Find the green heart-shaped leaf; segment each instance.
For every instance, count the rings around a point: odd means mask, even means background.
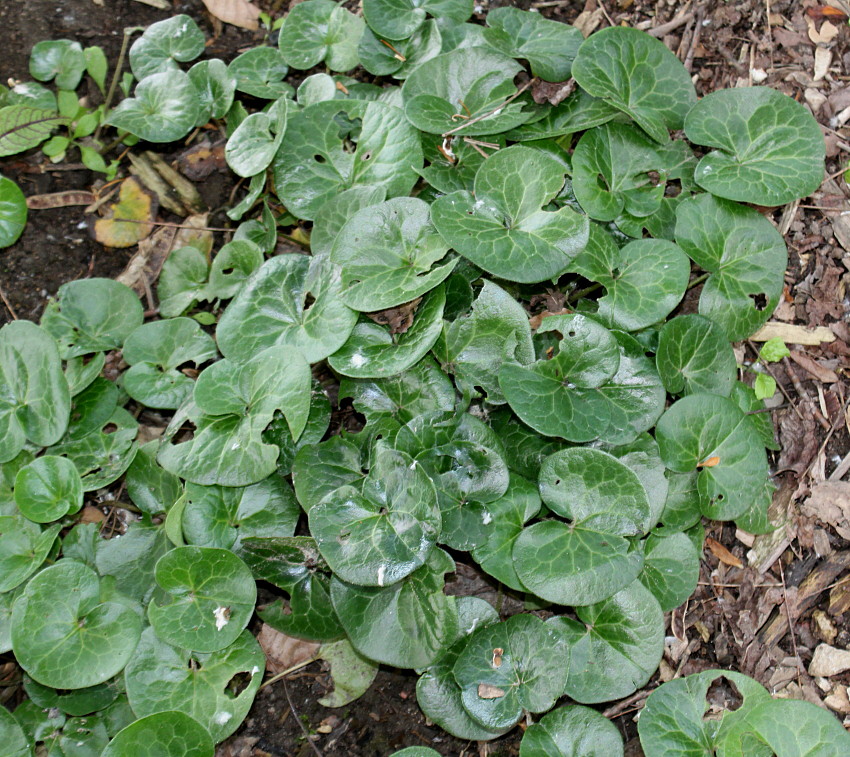
[[[685,122],[686,135],[695,143],[717,148],[701,159],[696,171],[696,179],[699,185],[718,197],[766,206],[781,205],[809,195],[819,187],[823,178],[822,164],[825,157],[825,143],[819,126],[807,108],[786,95],[768,87],[750,87],[716,91],[705,97],[691,109]]]
[[[664,612],[669,612],[682,604],[696,589],[699,573],[700,553],[687,535],[680,532],[661,538],[651,535],[644,541],[645,563],[639,579],[655,596]]]
[[[685,314],[677,317],[666,323],[660,331],[655,363],[667,391],[674,394],[708,393],[729,396],[737,377],[737,364],[734,353],[721,326],[713,321],[696,314]]]
[[[503,622],[481,628],[473,633],[466,646],[460,653],[453,669],[455,679],[461,690],[462,703],[467,712],[475,721],[489,729],[509,728],[519,720],[524,710],[532,712],[548,711],[563,691],[563,671],[569,666],[570,649],[559,629],[547,624],[533,615],[521,614],[512,616]]]
[[[520,745],[520,757],[623,757],[624,751],[622,738],[616,726],[599,712],[591,708],[577,705],[569,705],[552,711],[526,729]]]
[[[442,338],[434,350],[445,370],[454,374],[457,386],[472,397],[480,386],[490,404],[503,404],[505,400],[498,383],[499,368],[506,362],[524,365],[533,361],[534,353],[527,313],[506,291],[487,280],[472,306],[471,312],[444,326]]]
[[[591,129],[606,123],[618,115],[619,111],[604,100],[592,96],[580,88],[558,105],[545,111],[543,118],[529,122],[509,131],[505,135],[508,139],[521,142],[555,138]]]
[[[778,304],[784,281],[787,253],[783,239],[775,227],[755,210],[707,194],[703,194],[681,201],[676,212],[676,241],[699,266],[711,274],[700,295],[699,312],[717,322],[725,331],[730,341],[748,337],[768,319]]]
[[[367,318],[362,317],[345,344],[328,359],[329,364],[338,373],[355,378],[381,378],[398,374],[412,367],[431,349],[442,331],[442,319],[445,302],[445,287],[439,285],[428,293],[423,303],[418,306],[412,326],[405,333],[395,334]]]
[[[331,253],[331,260],[340,266],[343,290],[341,296],[347,306],[360,311],[376,311],[396,306],[414,299],[431,290],[448,276],[457,262],[453,261],[431,268],[446,255],[448,247],[431,223],[429,204],[417,198],[395,198],[362,209],[353,215],[340,231]]]
[[[283,81],[289,70],[279,49],[272,47],[260,47],[252,48],[238,56],[228,65],[228,73],[235,78],[237,90],[246,94],[263,99],[276,100],[281,97],[292,96],[292,86]]]
[[[475,176],[474,193],[460,191],[437,199],[432,206],[433,222],[446,242],[476,265],[501,278],[528,283],[556,277],[587,244],[588,221],[567,206],[554,211],[540,210],[563,189],[565,168],[558,160],[540,151],[517,145],[499,151],[482,164]]]
[[[579,85],[593,95],[604,99],[633,118],[638,125],[657,142],[663,143],[669,141],[669,131],[682,128],[686,115],[697,98],[690,74],[678,59],[662,42],[639,30],[626,27],[610,27],[591,35],[581,46],[573,63],[572,73]]]
[[[246,361],[259,351],[274,346],[300,352],[308,362],[315,363],[333,353],[346,342],[357,320],[357,313],[341,301],[342,289],[338,268],[324,258],[311,258],[299,255],[282,255],[269,259],[252,275],[226,309],[219,322],[216,332],[219,348],[228,359]]]
[[[348,71],[358,64],[357,50],[359,41],[365,27],[363,20],[340,5],[329,0],[308,0],[293,7],[285,18],[280,34],[279,43],[281,53],[288,64],[294,68],[301,70],[309,69],[324,61],[331,71]]]
[[[127,286],[111,279],[91,278],[75,280],[59,287],[56,299],[49,302],[41,319],[41,326],[59,342],[62,359],[73,358],[90,352],[105,351],[121,347],[124,341],[143,322],[143,307],[137,295]]]
[[[62,526],[57,524],[43,531],[34,523],[18,515],[19,516],[0,516],[0,593],[7,592],[20,585],[42,565],[51,549]]]
[[[39,81],[55,81],[56,87],[62,90],[75,90],[79,84],[86,67],[85,56],[82,47],[78,42],[69,40],[43,40],[34,45],[30,54],[29,65],[30,74]]]
[[[204,726],[216,742],[222,741],[237,729],[247,714],[262,681],[265,657],[258,643],[249,632],[243,631],[234,642],[225,648],[209,654],[203,654],[172,646],[160,639],[152,627],[144,631],[135,654],[125,670],[124,678],[130,705],[138,718],[169,710],[178,710],[192,717]],[[236,692],[228,687],[232,680],[239,675],[248,679],[247,684]]]
[[[387,41],[367,27],[364,31],[359,43],[358,52],[360,63],[367,71],[378,76],[392,75],[396,79],[400,80],[404,79],[421,64],[441,53],[442,40],[439,26],[435,20],[428,20],[408,38],[396,40],[390,45]]]
[[[178,711],[163,711],[139,719],[119,731],[101,754],[101,757],[126,757],[131,754],[141,757],[212,757],[215,751],[213,742],[208,730],[190,716]]]
[[[131,68],[135,77],[140,81],[153,74],[178,70],[178,62],[187,62],[195,59],[204,51],[205,39],[203,33],[191,17],[184,13],[152,24],[145,30],[143,35],[132,44],[129,54]]]
[[[26,225],[28,213],[25,196],[16,183],[5,177],[0,177],[0,248],[8,247],[15,243],[21,235]]]
[[[256,585],[249,569],[236,555],[226,549],[192,546],[178,547],[162,556],[156,564],[155,573],[156,582],[162,591],[148,606],[148,617],[158,637],[167,643],[201,652],[214,652],[225,649],[235,641],[250,620],[256,599]]]
[[[767,472],[766,455],[757,432],[744,413],[730,400],[715,395],[693,394],[680,400],[670,407],[657,423],[656,436],[664,462],[672,470],[683,473],[700,469],[697,483],[703,515],[715,519],[724,520],[736,518],[747,510],[753,501],[753,493],[762,490]]]
[[[327,200],[349,187],[367,185],[385,188],[388,197],[407,195],[417,180],[423,157],[418,134],[399,108],[382,102],[332,100],[316,103],[291,116],[288,122],[286,138],[274,161],[273,167],[276,192],[291,213],[300,218],[313,219]]]
[[[606,294],[598,300],[597,316],[607,327],[635,331],[662,320],[676,307],[686,290],[690,272],[690,261],[677,245],[662,239],[642,239],[631,242],[620,248],[600,226],[593,224],[588,245],[570,265],[570,270],[605,286]]]
[[[186,502],[182,516],[182,530],[187,543],[202,546],[238,550],[242,540],[249,537],[284,537],[293,535],[301,511],[292,490],[286,480],[273,476],[248,487],[203,486],[190,483],[186,485]]]
[[[346,581],[360,585],[384,587],[396,583],[424,564],[440,533],[441,521],[436,492],[424,468],[404,453],[388,449],[381,449],[369,474],[363,481],[362,491],[350,486],[339,488],[309,510],[310,531],[316,540],[318,548],[337,576]]]
[[[301,505],[308,513],[315,505],[340,488],[350,486],[359,489],[365,474],[361,467],[361,451],[357,445],[339,436],[333,436],[326,441],[303,448],[295,456],[292,474],[296,495]]]
[[[222,247],[215,256],[211,265],[209,283],[207,289],[207,299],[229,299],[236,295],[253,272],[259,268],[265,260],[262,251],[258,245],[251,241],[242,239],[229,242]]]
[[[168,70],[150,75],[140,81],[135,90],[135,97],[124,99],[110,113],[105,123],[129,132],[147,141],[164,143],[179,140],[190,132],[199,118],[201,105],[197,91],[188,75],[180,70]]]
[[[236,87],[235,77],[230,73],[226,64],[217,58],[198,62],[189,70],[188,75],[196,91],[200,106],[195,126],[204,126],[211,118],[216,119],[225,117],[233,104]]]
[[[488,47],[469,47],[450,51],[424,62],[409,75],[402,88],[405,113],[410,122],[419,130],[434,134],[443,134],[451,131],[467,136],[478,136],[499,133],[515,127],[529,119],[529,114],[523,110],[525,104],[519,101],[507,102],[517,91],[512,79],[522,69],[514,60]]]
[[[575,609],[580,622],[561,617],[551,620],[564,634],[571,648],[570,666],[564,693],[579,702],[588,704],[623,698],[643,686],[657,669],[664,647],[664,623],[663,614],[657,600],[639,581],[634,581],[629,586],[603,602]]]
[[[218,353],[213,339],[203,331],[197,321],[188,317],[149,322],[134,330],[126,339],[122,353],[124,359],[131,367],[124,375],[124,388],[131,397],[149,407],[175,409],[190,395],[194,386],[192,379],[177,368],[188,363],[198,366],[205,362],[215,359]]]
[[[154,589],[154,574],[156,562],[172,547],[166,536],[164,528],[142,522],[132,522],[120,540],[95,538],[94,542],[95,552],[94,566],[102,577],[109,576],[115,579],[114,585],[117,591],[142,603],[147,603]]]
[[[93,570],[73,560],[64,560],[40,572],[29,582],[12,609],[12,644],[17,661],[32,678],[46,686],[65,689],[78,689],[104,682],[123,669],[133,654],[139,640],[142,624],[139,614],[125,604],[114,601],[102,602],[100,598],[100,581]]]
[[[316,641],[336,640],[345,634],[331,603],[329,581],[329,570],[317,548],[315,540],[309,537],[289,537],[263,538],[251,537],[242,541],[240,553],[256,577],[271,583],[289,594],[289,603],[277,603],[269,606],[259,612],[260,617],[267,623],[282,633]]]
[[[363,13],[370,28],[379,36],[392,40],[402,40],[411,36],[424,24],[427,15],[457,23],[462,23],[470,17],[473,11],[472,0],[364,0]]]
[[[578,29],[558,21],[546,19],[539,14],[512,7],[500,7],[488,12],[486,20],[489,28],[484,30],[484,38],[490,46],[511,57],[528,60],[533,75],[550,82],[563,82],[570,78],[572,63],[580,46],[585,39]]]
[[[157,284],[157,296],[160,302],[160,314],[164,319],[181,315],[197,301],[207,299],[207,282],[210,266],[205,254],[192,245],[173,250],[163,265]]]
[[[22,514],[29,519],[38,523],[48,523],[59,519],[69,513],[75,513],[82,507],[83,501],[82,481],[76,468],[72,462],[65,458],[45,454],[19,470],[15,480],[15,501]]]
[[[431,664],[449,643],[457,638],[459,625],[455,597],[443,594],[444,574],[455,569],[454,560],[440,549],[433,549],[424,565],[403,580],[383,588],[356,585],[345,583],[335,576],[331,580],[331,596],[334,607],[351,642],[360,653],[373,660],[396,667],[423,668]]]
[[[295,112],[296,107],[292,101],[286,98],[280,98],[268,112],[259,112],[251,114],[243,120],[229,137],[225,151],[226,162],[234,172],[243,177],[250,177],[263,171],[270,165],[283,140],[290,113]]]
[[[317,213],[314,219],[310,239],[311,252],[316,257],[325,255],[330,253],[341,229],[355,213],[369,206],[383,201],[387,195],[384,187],[366,185],[353,187],[328,198]]]

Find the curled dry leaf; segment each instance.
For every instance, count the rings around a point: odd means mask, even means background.
[[[483,683],[478,685],[478,696],[483,699],[497,699],[505,696],[505,691],[493,685]]]
[[[212,15],[224,22],[250,30],[258,30],[259,9],[246,0],[203,0],[205,6]]]
[[[310,642],[281,633],[267,624],[263,624],[257,639],[266,656],[266,666],[269,671],[276,674],[282,672],[314,658],[320,645],[314,642]]]
[[[107,206],[103,218],[96,219],[92,226],[92,235],[95,240],[108,247],[117,248],[126,248],[134,245],[151,234],[154,227],[150,222],[155,219],[158,206],[155,196],[145,188],[137,178],[129,177],[122,182],[119,194],[118,201]]]
[[[738,568],[743,568],[744,566],[740,559],[738,558],[719,542],[710,537],[706,537],[705,544],[714,555],[722,562],[727,565]]]

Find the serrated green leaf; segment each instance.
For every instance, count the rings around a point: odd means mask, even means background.
[[[69,123],[69,119],[57,115],[54,109],[48,110],[40,106],[47,103],[39,102],[39,107],[27,104],[15,104],[0,108],[0,157],[16,154],[36,146],[48,138],[52,131],[59,126]]]
[[[439,655],[445,646],[457,638],[459,624],[455,598],[443,593],[443,574],[455,570],[454,561],[443,550],[436,549],[431,552],[426,563],[403,580],[384,588],[352,585],[344,582],[334,576],[331,580],[331,596],[334,607],[352,644],[363,655],[373,660],[398,667],[421,668],[431,664]]]
[[[122,353],[124,359],[131,367],[123,376],[124,388],[131,397],[149,407],[175,409],[191,394],[195,382],[178,367],[192,362],[196,367],[217,357],[217,350],[214,340],[203,331],[197,322],[189,318],[175,318],[147,323],[134,330],[126,339]]]
[[[313,104],[289,119],[286,139],[273,163],[275,187],[279,197],[293,214],[300,218],[313,219],[328,200],[343,190],[356,186],[385,187],[388,197],[407,195],[417,180],[417,172],[422,166],[422,153],[418,134],[408,122],[400,109],[382,102],[333,100]]]
[[[229,646],[217,652],[202,654],[171,646],[158,638],[152,627],[144,631],[135,654],[125,670],[124,677],[130,705],[137,716],[142,717],[167,710],[178,710],[192,717],[204,726],[216,742],[223,740],[237,729],[249,710],[262,681],[265,659],[263,652],[252,635],[246,630]],[[236,691],[229,688],[232,678],[241,675],[248,678],[247,685]]]
[[[136,87],[134,97],[125,99],[112,110],[105,122],[147,141],[162,143],[173,142],[187,135],[195,125],[201,112],[201,105],[196,88],[187,74],[179,70],[168,70],[146,76]]]
[[[522,69],[514,60],[488,47],[471,47],[449,51],[424,62],[409,75],[402,88],[406,116],[415,127],[422,131],[434,134],[442,134],[451,131],[467,136],[477,136],[500,133],[524,123],[529,117],[522,101],[505,102],[517,92],[512,78]]]
[[[714,195],[728,199],[768,206],[784,204],[807,196],[816,190],[822,181],[825,144],[820,127],[807,109],[787,95],[767,87],[750,87],[716,91],[705,97],[691,109],[685,122],[686,135],[695,143],[717,148],[701,159],[696,171],[696,182]]]
[[[563,82],[570,78],[572,63],[580,46],[584,41],[584,37],[578,29],[567,24],[544,18],[539,14],[514,7],[499,7],[491,10],[486,17],[488,28],[484,32],[484,38],[489,45],[508,56],[528,60],[533,75],[550,82]]]
[[[130,48],[129,59],[133,75],[140,81],[151,75],[170,71],[178,70],[178,62],[186,62],[196,59],[204,50],[205,37],[203,33],[191,17],[183,13],[151,24]],[[168,138],[163,141],[174,141]]]
[[[245,361],[262,349],[274,346],[299,351],[309,363],[315,363],[333,353],[345,343],[357,320],[357,313],[341,301],[342,289],[338,268],[327,259],[293,255],[281,255],[266,261],[248,280],[224,312],[216,331],[219,348],[228,359]]]
[[[729,340],[743,339],[750,335],[768,319],[778,304],[783,285],[787,254],[784,241],[774,226],[755,210],[704,193],[682,201],[676,211],[676,241],[699,266],[711,274],[703,287],[700,297],[699,312],[717,322],[725,330]]]
[[[72,560],[64,560],[40,572],[29,582],[12,609],[12,642],[16,660],[32,678],[46,686],[65,689],[78,689],[104,682],[123,669],[135,650],[141,631],[141,619],[133,609],[114,601],[100,602],[100,580],[93,570]]]
[[[703,515],[714,519],[723,520],[736,518],[749,508],[753,500],[753,493],[763,489],[767,471],[766,456],[758,434],[743,412],[730,400],[715,395],[695,394],[680,400],[670,407],[657,424],[656,435],[664,462],[672,470],[685,473],[699,468],[698,488]]]
[[[656,142],[663,143],[669,141],[669,131],[682,128],[686,115],[697,98],[689,73],[678,59],[662,42],[639,30],[626,27],[610,27],[591,35],[580,47],[573,65],[572,73],[579,85],[591,94],[604,99],[627,114]]]
[[[16,183],[5,177],[0,176],[0,248],[11,246],[19,239],[26,225],[28,213],[25,196]]]
[[[695,314],[685,314],[668,321],[660,331],[656,357],[658,372],[668,392],[675,394],[711,393],[729,397],[737,375],[737,364],[734,353],[721,326],[705,317]]]
[[[476,265],[494,275],[508,280],[529,283],[556,277],[587,244],[588,220],[566,206],[553,211],[540,210],[563,188],[565,170],[560,162],[542,152],[523,146],[513,146],[499,151],[484,162],[475,175],[474,193],[460,191],[437,199],[432,206],[433,222],[446,242]]]
[[[526,729],[520,745],[520,757],[623,757],[624,751],[622,738],[616,726],[597,711],[591,708],[577,705],[569,705],[552,711]]]
[[[242,540],[249,537],[287,537],[293,535],[301,511],[290,486],[284,479],[272,476],[248,487],[203,486],[190,483],[186,486],[186,503],[182,516],[182,531],[187,543],[202,546],[230,549],[238,553]]]
[[[225,549],[194,546],[177,547],[163,555],[156,564],[155,578],[160,590],[148,607],[148,617],[159,638],[169,644],[202,652],[215,652],[223,650],[235,641],[250,620],[256,599],[256,585],[249,569],[236,555]]]
[[[59,519],[69,513],[75,513],[82,507],[83,501],[82,481],[78,472],[73,463],[65,458],[49,455],[44,455],[20,469],[17,474],[14,487],[15,501],[22,514],[29,519],[38,523],[48,523]]]
[[[102,753],[101,757],[127,757],[132,754],[141,757],[212,757],[214,753],[214,745],[208,730],[190,716],[178,711],[162,711],[136,720],[118,732]]]
[[[473,11],[472,0],[364,0],[363,13],[370,28],[379,36],[392,40],[403,40],[414,34],[425,22],[426,14],[449,22],[462,23],[470,17]]]

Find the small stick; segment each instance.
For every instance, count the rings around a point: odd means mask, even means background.
[[[783,603],[787,618],[789,630],[791,636],[792,648],[793,654],[797,662],[795,666],[798,685],[802,691],[802,685],[799,668],[801,662],[798,655],[796,640],[796,635],[794,631],[790,610],[787,598],[787,590],[781,556],[777,561],[779,568],[783,592]]]
[[[317,757],[323,757],[322,753],[311,739],[309,734],[304,724],[301,720],[293,704],[289,694],[285,679],[283,679],[284,692],[290,708],[296,720],[299,724],[307,742],[310,744]]]
[[[477,117],[468,120],[459,126],[452,129],[442,134],[444,138],[449,136],[469,126],[482,120],[499,111],[519,97],[523,93],[534,83],[538,80],[534,77],[521,86],[516,92],[499,106]]]
[[[684,62],[684,65],[689,74],[692,70],[696,47],[700,43],[701,29],[702,31],[705,12],[703,7],[700,7],[697,12],[693,34]]]
[[[693,12],[687,12],[665,23],[648,30],[647,33],[656,38],[661,38],[670,32],[685,24],[695,17],[694,16]]]
[[[104,104],[104,114],[108,114],[110,106],[116,90],[126,54],[130,37],[134,32],[142,30],[145,27],[125,27],[122,42],[117,63]],[[101,122],[98,126],[93,137],[96,142],[98,139],[103,125]]]
[[[782,364],[784,369],[796,391],[802,399],[811,399],[805,390],[796,372],[792,367],[787,357],[782,359]],[[816,406],[812,403],[812,413],[825,431],[829,431],[830,427],[829,421],[827,420]]]
[[[598,0],[598,5],[606,19],[611,27],[615,27],[616,25],[609,14],[602,1],[603,0]]]
[[[14,309],[9,301],[6,296],[1,286],[0,288],[0,298],[9,312],[14,321],[19,319]]]

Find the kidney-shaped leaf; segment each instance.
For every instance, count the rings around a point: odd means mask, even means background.
[[[490,46],[511,57],[528,60],[533,75],[550,82],[563,82],[570,78],[572,63],[584,38],[578,29],[562,22],[543,18],[540,14],[509,6],[494,8],[487,14],[486,22],[489,28],[484,30],[484,38]]]
[[[588,220],[566,206],[554,211],[541,210],[563,189],[565,168],[558,160],[540,151],[518,145],[501,150],[486,160],[476,173],[473,193],[463,190],[438,198],[432,206],[433,222],[447,243],[478,266],[498,277],[526,283],[537,282],[556,277],[586,245],[588,236]]]
[[[0,248],[8,247],[15,243],[22,233],[25,227],[28,213],[25,196],[16,183],[10,179],[0,176]]]
[[[170,645],[159,638],[153,628],[149,627],[144,631],[135,654],[125,670],[124,679],[129,700],[134,713],[141,717],[168,710],[178,710],[192,717],[204,726],[216,743],[223,740],[237,729],[247,714],[261,684],[265,665],[265,656],[255,638],[247,631],[243,631],[234,642],[222,650],[207,654],[198,653]],[[230,689],[229,685],[239,674],[247,680],[247,684],[237,692]]]
[[[182,712],[172,710],[155,713],[134,721],[118,732],[102,753],[100,757],[127,757],[132,754],[141,757],[214,757],[214,744],[209,732],[198,721]]]
[[[356,323],[357,313],[341,301],[342,289],[338,268],[325,259],[296,255],[280,255],[265,262],[248,280],[222,315],[216,333],[219,347],[226,358],[245,361],[261,350],[276,345],[300,352],[308,362],[315,363],[333,353],[345,343]]]
[[[21,584],[42,565],[51,549],[62,526],[57,524],[48,528],[42,532],[36,524],[18,515],[16,516],[0,516],[0,593],[8,592]]]
[[[570,664],[570,648],[560,630],[528,613],[511,616],[506,621],[481,628],[473,633],[454,665],[454,677],[461,690],[462,702],[469,715],[481,725],[489,729],[508,728],[517,722],[524,711],[541,712],[548,710],[563,693],[565,672]]]
[[[85,56],[82,47],[78,42],[69,40],[43,40],[34,45],[30,54],[29,65],[30,74],[36,79],[44,82],[54,80],[57,87],[63,90],[75,90],[81,79],[86,67]]]
[[[348,71],[358,64],[357,48],[365,26],[363,20],[340,5],[329,0],[308,0],[294,6],[285,18],[280,34],[279,43],[281,54],[289,65],[300,70],[309,69],[323,61],[333,71]]]
[[[143,307],[138,297],[132,289],[112,279],[98,278],[81,279],[64,284],[59,288],[56,299],[49,302],[41,319],[41,325],[59,342],[61,358],[66,359],[92,352],[105,351],[121,347],[124,341],[143,322]]]
[[[516,100],[505,105],[506,100],[517,93],[512,79],[522,68],[513,59],[488,47],[472,47],[453,50],[426,61],[410,74],[402,89],[405,113],[412,124],[421,131],[437,134],[453,131],[468,136],[495,134],[515,127],[529,119],[529,114],[523,110],[525,104]]]
[[[251,114],[241,122],[228,139],[225,151],[226,162],[234,172],[243,177],[251,177],[264,171],[271,163],[284,137],[289,116],[297,107],[289,98],[282,98],[267,112],[257,112]]]
[[[284,96],[292,96],[292,86],[283,81],[289,70],[278,48],[260,46],[252,48],[238,56],[228,65],[228,73],[236,79],[236,90],[262,99],[276,100]]]
[[[767,472],[767,461],[765,451],[758,433],[745,414],[730,400],[716,395],[694,394],[680,400],[670,407],[658,422],[656,436],[664,463],[672,470],[685,473],[699,468],[698,487],[703,514],[710,518],[721,520],[733,519],[744,513],[752,504],[754,493],[762,490]]]
[[[200,106],[195,126],[203,126],[212,118],[222,118],[226,115],[233,103],[236,87],[235,77],[229,72],[226,64],[219,59],[211,59],[198,62],[188,72],[189,77],[196,91]]]
[[[141,37],[134,42],[130,49],[129,60],[134,75],[139,81],[151,75],[178,69],[178,62],[186,62],[196,59],[204,50],[204,34],[189,15],[181,14],[152,24],[146,29]]]
[[[211,337],[203,331],[196,320],[188,318],[176,318],[150,322],[139,327],[126,338],[123,350],[123,358],[131,367],[123,376],[125,390],[134,399],[149,407],[158,408],[177,409],[192,391],[195,382],[179,368],[190,362],[197,366],[218,356],[215,343]]]
[[[333,100],[315,103],[289,118],[285,140],[274,161],[274,180],[277,193],[289,211],[300,218],[313,219],[327,200],[349,187],[366,185],[385,188],[388,197],[407,195],[417,180],[423,160],[419,136],[400,109],[383,102]]]
[[[112,110],[106,122],[150,142],[164,143],[179,140],[190,132],[198,120],[201,106],[196,88],[187,74],[179,70],[169,70],[149,75],[140,81],[135,90],[134,97],[125,99]]]
[[[580,622],[561,617],[551,620],[564,633],[571,648],[570,666],[564,693],[579,702],[589,704],[624,698],[647,682],[657,668],[663,651],[665,625],[662,611],[655,597],[638,581],[634,581],[626,588],[603,602],[576,610]]]
[[[689,111],[685,124],[686,135],[691,141],[717,149],[702,158],[697,167],[695,177],[700,186],[718,197],[767,206],[781,205],[809,195],[819,187],[823,178],[823,163],[825,156],[825,145],[821,129],[807,108],[787,95],[768,87],[722,89],[705,97]]]
[[[699,575],[700,553],[686,533],[681,532],[665,537],[649,536],[644,543],[645,563],[639,579],[655,596],[664,612],[669,612],[682,604],[695,591]]]
[[[622,738],[615,724],[594,709],[578,705],[569,705],[554,710],[526,729],[520,745],[520,757],[623,757],[624,751]]]
[[[682,201],[677,208],[675,234],[677,242],[700,267],[711,274],[703,287],[700,297],[699,310],[701,314],[717,322],[725,331],[730,341],[748,337],[768,319],[778,304],[784,281],[787,253],[783,239],[775,227],[756,210],[707,194],[701,194]]]
[[[365,29],[359,43],[358,52],[361,65],[368,71],[378,76],[392,75],[397,79],[403,79],[424,62],[440,54],[442,44],[440,29],[436,21],[430,20],[424,23],[409,39],[395,40],[391,47],[384,38],[378,36],[369,28]]]
[[[0,737],[6,746],[9,757],[31,757],[33,753],[31,745],[21,726],[9,710],[4,707],[0,711]]]
[[[73,560],[65,559],[42,571],[28,583],[23,593],[12,609],[12,644],[17,661],[32,678],[46,686],[65,689],[78,689],[104,682],[123,669],[132,656],[139,640],[142,622],[139,614],[127,604],[116,601],[101,601],[99,577],[91,568]]]
[[[201,652],[213,652],[224,649],[235,641],[250,620],[256,599],[256,585],[249,568],[234,554],[226,549],[192,546],[173,549],[161,557],[155,568],[155,580],[162,591],[148,606],[148,616],[157,636],[168,644]]]
[[[377,35],[392,40],[402,40],[414,34],[424,23],[427,15],[457,23],[461,23],[467,20],[473,12],[472,0],[363,0],[363,12],[369,26]]]
[[[83,490],[80,475],[72,462],[66,458],[49,455],[44,455],[20,469],[16,477],[14,492],[16,505],[24,516],[38,523],[46,523],[57,520],[69,513],[76,513],[83,505]]]
[[[607,293],[598,300],[597,317],[610,328],[617,328],[627,331],[636,331],[664,319],[678,304],[686,289],[690,271],[690,262],[682,250],[674,243],[661,239],[643,239],[630,242],[620,248],[600,226],[594,224],[591,228],[590,239],[586,248],[570,265],[570,271],[602,284]]]
[[[424,564],[440,533],[441,519],[434,487],[424,468],[405,453],[381,448],[374,465],[363,482],[362,491],[350,486],[339,488],[309,510],[310,531],[316,540],[318,548],[337,576],[351,583],[367,586],[388,586],[402,579]]]
[[[690,74],[664,43],[639,30],[626,27],[610,27],[591,35],[579,48],[572,70],[578,84],[592,95],[602,98],[632,117],[639,126],[657,142],[666,142],[669,138],[669,131],[682,128],[686,115],[696,100],[696,94]]]
[[[449,247],[431,223],[429,204],[420,199],[399,197],[364,208],[353,215],[340,231],[331,253],[331,260],[341,267],[343,302],[351,308],[362,311],[376,311],[400,305],[424,294],[443,281],[455,267],[456,261],[436,265],[445,255]]]

